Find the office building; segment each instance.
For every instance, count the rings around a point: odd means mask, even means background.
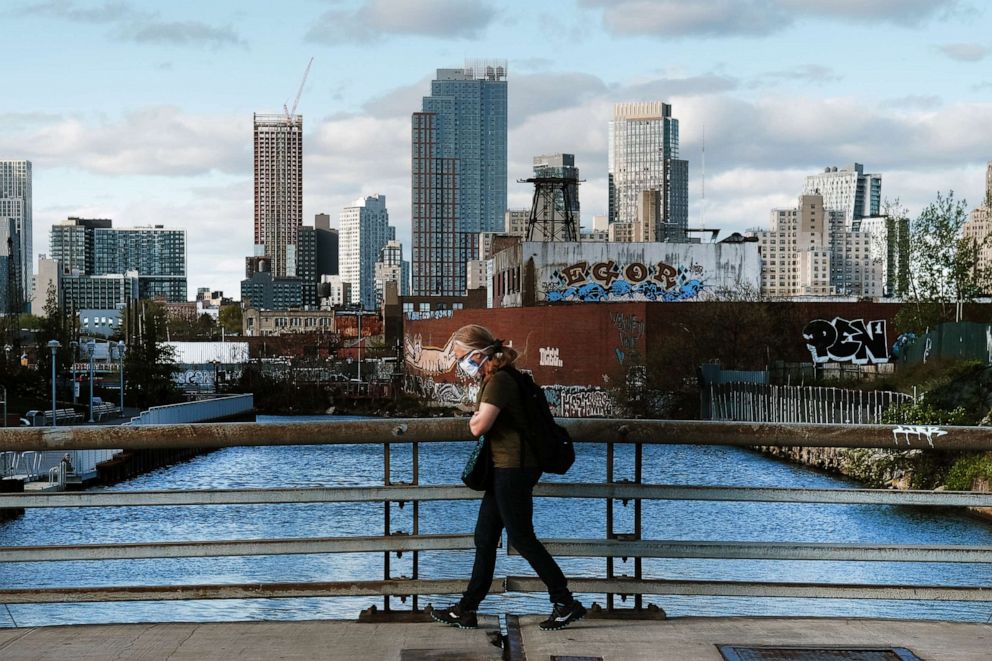
[[[660,196],[656,218],[657,227],[654,233],[660,240],[685,241],[688,222],[688,162],[679,159],[679,122],[672,115],[672,106],[663,102],[617,103],[609,130],[608,182],[609,186],[609,223],[637,223],[642,191],[658,191]]]
[[[61,300],[63,309],[71,312],[86,309],[109,310],[126,308],[131,302],[139,299],[139,277],[137,272],[131,271],[121,274],[87,275],[77,273],[60,275]]]
[[[18,313],[23,309],[24,299],[20,286],[21,271],[20,239],[15,218],[0,216],[0,285],[0,313]]]
[[[7,299],[4,310],[16,308],[19,312],[24,303],[30,300],[32,276],[33,226],[32,197],[32,163],[26,160],[0,160],[0,228],[4,233],[2,253],[5,258],[6,266],[0,273],[0,280],[3,284],[4,295]],[[13,225],[12,232],[8,219]]]
[[[412,170],[413,294],[421,296],[464,295],[466,287],[466,263],[477,258],[477,233],[502,231],[507,194],[507,72],[505,62],[468,61],[462,69],[439,69],[431,85],[431,95],[423,98],[422,109],[412,115]]]
[[[95,254],[94,231],[98,229],[109,229],[113,226],[111,219],[90,219],[69,216],[67,220],[57,222],[51,227],[49,251],[51,258],[57,260],[63,273],[97,274],[95,267]]]
[[[883,295],[883,264],[872,259],[871,241],[873,235],[848,228],[842,211],[825,209],[822,196],[818,194],[800,195],[798,208],[772,210],[769,230],[751,232],[758,240],[762,263],[761,270],[761,292],[771,298],[785,298],[807,296],[879,297]]]
[[[882,285],[881,295],[885,297],[903,296],[908,293],[909,283],[910,233],[910,222],[908,218],[878,216],[857,220],[852,228],[869,237],[869,256],[876,268],[879,268]]]
[[[317,270],[317,231],[315,227],[303,225],[299,229],[297,268],[297,277],[302,281],[302,299],[304,307],[312,307],[317,305],[317,284],[319,280]]]
[[[398,240],[389,240],[383,248],[379,259],[375,265],[374,285],[375,289],[376,309],[380,309],[383,304],[386,282],[393,282],[397,283],[399,295],[404,296],[408,295],[408,286],[410,265],[408,261],[403,260],[402,245]]]
[[[275,278],[298,276],[297,254],[300,228],[302,224],[303,146],[303,118],[299,114],[290,118],[282,114],[254,114],[254,255],[269,257],[271,261],[271,272]]]
[[[126,228],[97,228],[93,230],[93,275],[118,274],[133,271],[138,273],[139,297],[143,299],[161,298],[168,302],[187,301],[186,242],[185,230],[167,228],[159,225]]]
[[[241,300],[243,305],[265,310],[284,310],[303,307],[305,285],[301,278],[274,278],[271,272],[265,271],[257,271],[251,277],[241,281]]]
[[[839,168],[835,166],[825,168],[824,172],[806,177],[804,194],[819,194],[823,197],[824,207],[828,210],[841,212],[849,228],[856,219],[868,217],[876,217],[880,215],[882,174],[865,174],[862,163],[854,163],[847,167]]]
[[[605,215],[597,215],[592,217],[592,224],[590,229],[581,231],[581,241],[609,241],[609,216]]]
[[[351,305],[353,300],[351,283],[347,282],[339,275],[326,275],[321,277],[321,281],[318,286],[319,303],[321,309],[327,309]]]
[[[972,210],[962,228],[962,236],[972,241],[974,246],[978,247],[978,254],[977,265],[980,271],[992,269],[992,161],[988,161],[986,172],[986,187],[983,205]]]
[[[142,299],[162,298],[169,302],[185,301],[187,297],[186,244],[185,230],[167,228],[162,225],[114,228],[110,219],[91,219],[70,217],[53,225],[50,234],[50,256],[59,263],[60,272],[65,276],[91,276],[118,275],[136,271],[139,285],[138,297]]]
[[[316,257],[317,263],[316,268],[318,281],[322,275],[339,275],[339,231],[330,227],[330,215],[323,213],[317,213],[314,224],[316,235]]]
[[[504,215],[504,225],[502,229],[493,233],[525,237],[528,229],[530,213],[530,209],[507,209]]]
[[[41,317],[45,315],[45,306],[47,305],[49,290],[53,291],[56,301],[62,302],[60,277],[61,273],[59,261],[43,255],[39,255],[37,274],[35,278],[30,310],[31,314]]]
[[[376,194],[356,200],[352,205],[342,210],[340,218],[339,247],[339,272],[343,281],[350,283],[352,300],[362,305],[363,309],[374,309],[378,307],[375,283],[375,264],[380,258],[383,249],[389,241],[395,239],[395,229],[389,225],[389,219],[385,195]]]

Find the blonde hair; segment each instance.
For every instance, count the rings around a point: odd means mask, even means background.
[[[461,327],[452,335],[452,342],[459,345],[468,350],[477,350],[489,357],[493,371],[513,364],[518,357],[518,352],[511,347],[503,345],[503,340],[495,338],[490,330],[480,325],[473,324]]]

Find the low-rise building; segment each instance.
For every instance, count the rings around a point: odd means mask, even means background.
[[[715,300],[759,290],[761,267],[757,244],[753,242],[713,243],[638,242],[628,243],[600,242],[527,242],[508,237],[494,244],[493,274],[488,287],[491,292],[492,307],[515,307],[546,304],[645,301],[667,302],[697,300]]]
[[[243,313],[243,332],[245,336],[269,336],[296,333],[335,332],[335,310],[314,309],[308,310],[299,309],[277,310],[266,310],[248,306]]]

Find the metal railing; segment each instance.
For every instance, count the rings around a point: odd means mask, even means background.
[[[420,485],[420,444],[467,440],[466,419],[381,419],[277,424],[154,425],[137,427],[24,428],[0,430],[0,453],[115,448],[135,449],[285,445],[384,444],[382,486],[0,494],[0,508],[136,507],[254,504],[367,502],[383,504],[384,536],[162,542],[60,546],[16,546],[0,548],[0,562],[23,562],[335,553],[383,553],[383,579],[327,582],[219,584],[147,586],[0,588],[0,604],[157,600],[299,597],[382,596],[387,611],[392,597],[409,597],[415,610],[418,595],[459,593],[467,579],[432,579],[419,576],[419,553],[473,549],[473,538],[470,534],[420,535],[420,502],[478,499],[481,495],[459,485]],[[642,608],[645,594],[929,600],[992,601],[992,586],[877,584],[829,584],[763,581],[645,579],[640,562],[645,558],[693,558],[902,562],[992,563],[992,547],[951,545],[845,544],[794,542],[732,542],[655,540],[642,538],[642,502],[648,500],[668,500],[895,505],[947,507],[992,507],[992,494],[973,492],[662,485],[643,483],[644,445],[658,444],[896,448],[991,450],[992,433],[977,427],[818,425],[722,422],[584,419],[559,419],[578,443],[606,443],[605,481],[600,483],[540,483],[534,490],[538,497],[606,500],[605,538],[544,540],[553,556],[604,557],[604,577],[572,577],[570,586],[575,592],[607,594],[607,609],[614,609],[614,595],[633,596],[633,608]],[[509,576],[494,581],[493,592],[538,592],[546,589],[537,578]],[[411,450],[410,480],[394,481],[391,468],[392,449],[399,443]],[[633,445],[633,479],[616,479],[615,452],[617,444]],[[409,534],[392,531],[392,506],[412,502],[412,529]],[[614,528],[614,507],[617,500],[633,502],[633,530],[621,533]],[[390,556],[403,551],[412,555],[412,574],[408,579],[391,575]],[[618,576],[616,560],[633,559],[633,576]]]

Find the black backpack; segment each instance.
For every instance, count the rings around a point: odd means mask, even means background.
[[[524,420],[516,420],[515,425],[522,439],[531,449],[541,471],[558,474],[565,474],[575,461],[575,453],[572,440],[568,431],[556,423],[550,407],[540,386],[536,384],[531,375],[523,373],[510,365],[503,369],[513,377],[519,388],[523,405]],[[523,446],[521,446],[521,458],[523,461]]]

